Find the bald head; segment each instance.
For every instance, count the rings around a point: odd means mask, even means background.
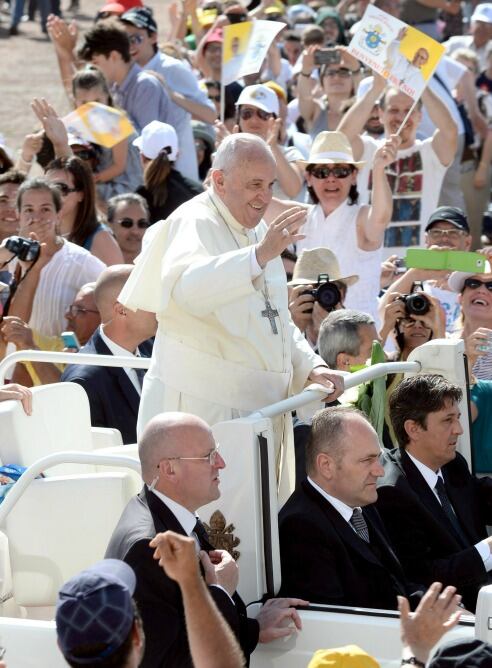
[[[190,414],[177,412],[167,412],[155,416],[147,425],[139,442],[139,456],[142,468],[142,478],[149,485],[156,476],[157,469],[160,461],[168,457],[174,457],[187,456],[191,446],[204,436],[213,439],[210,428],[205,421],[198,417]]]
[[[114,265],[109,267],[102,272],[95,285],[94,294],[95,301],[103,323],[111,319],[113,306],[132,271],[134,265],[125,265]]]

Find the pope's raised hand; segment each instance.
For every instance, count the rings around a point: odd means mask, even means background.
[[[278,256],[289,246],[304,238],[304,235],[299,234],[299,230],[306,221],[307,211],[305,207],[297,206],[288,209],[273,220],[263,240],[256,245],[256,256],[259,266],[264,268],[268,262]]]

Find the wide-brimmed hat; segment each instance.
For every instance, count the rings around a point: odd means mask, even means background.
[[[328,274],[330,281],[339,281],[348,286],[352,285],[359,280],[359,275],[342,276],[337,258],[331,250],[325,247],[320,247],[307,250],[303,250],[298,258],[294,268],[292,279],[287,285],[304,285],[317,283],[319,274]]]
[[[298,163],[303,165],[318,164],[347,164],[352,165],[358,169],[365,165],[365,161],[355,161],[354,159],[351,145],[348,139],[343,133],[334,131],[323,131],[317,135],[311,147],[308,160],[299,160]]]

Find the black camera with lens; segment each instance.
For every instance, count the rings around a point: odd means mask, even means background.
[[[29,262],[34,262],[38,259],[40,251],[40,244],[38,241],[17,236],[11,236],[6,241],[4,247],[19,259],[19,260]]]
[[[326,311],[330,312],[336,308],[337,304],[341,301],[342,297],[339,289],[336,284],[330,281],[328,274],[319,274],[316,286],[311,290],[306,290],[301,294],[310,294],[320,305]],[[307,312],[313,312],[312,311],[305,311]]]
[[[413,293],[400,296],[397,298],[404,303],[406,313],[408,316],[415,315],[425,315],[430,311],[431,304],[427,296],[421,292],[413,292]]]

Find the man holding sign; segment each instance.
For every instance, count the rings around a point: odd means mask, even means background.
[[[407,246],[424,245],[424,225],[437,205],[442,182],[447,168],[453,160],[457,149],[457,128],[447,107],[426,85],[442,54],[442,47],[429,38],[382,11],[370,5],[349,47],[349,51],[371,67],[375,73],[372,85],[344,117],[338,129],[350,139],[356,160],[366,161],[366,167],[359,172],[358,187],[362,204],[371,202],[372,184],[371,164],[375,152],[390,135],[398,133],[402,140],[395,162],[386,169],[393,194],[394,202],[392,220],[385,237],[385,247],[401,256]],[[377,139],[361,134],[376,101],[379,101],[380,115],[385,131],[384,138]],[[421,110],[422,102],[437,129],[433,136],[422,141],[417,139],[417,131],[422,115]]]

